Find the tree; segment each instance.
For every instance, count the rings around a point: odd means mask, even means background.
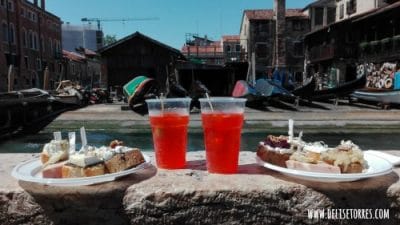
[[[109,34],[105,35],[104,40],[104,46],[110,45],[111,44],[117,41],[116,36],[117,35],[107,35]]]

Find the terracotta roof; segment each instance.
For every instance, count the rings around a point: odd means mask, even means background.
[[[97,53],[89,49],[85,48],[84,50],[84,54],[87,55],[92,56],[96,56],[97,54]]]
[[[191,54],[200,53],[204,54],[207,53],[207,54],[222,53],[223,51],[223,50],[222,46],[218,46],[214,45],[210,46],[192,46],[187,45],[183,46],[181,51],[185,54],[190,52]]]
[[[81,62],[85,60],[86,59],[85,56],[82,55],[77,53],[64,50],[63,51],[63,57],[64,57],[73,61]]]
[[[235,41],[240,41],[240,35],[224,35],[223,37],[222,35],[222,40],[223,42],[230,41],[230,42]]]
[[[245,10],[244,13],[249,20],[272,20],[274,16],[274,11],[271,9],[259,9],[255,10]],[[286,9],[286,17],[303,17],[307,18],[308,17],[307,15],[303,13],[302,9]]]

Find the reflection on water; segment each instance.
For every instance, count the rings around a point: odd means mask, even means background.
[[[336,146],[342,139],[351,140],[357,144],[363,149],[393,150],[400,149],[400,142],[396,141],[398,134],[382,133],[384,134],[348,134],[334,133],[332,134],[309,134],[304,136],[305,141],[311,142],[323,140],[327,144],[330,146]],[[117,139],[122,140],[127,146],[138,147],[146,151],[152,151],[153,147],[151,134],[142,133],[138,134],[128,133],[121,133],[101,131],[88,131],[87,134],[88,141],[91,145],[100,146],[108,144],[112,140]],[[44,144],[53,138],[53,133],[41,133],[39,134],[33,135],[0,142],[0,153],[15,153],[30,152],[28,153],[40,152]],[[242,133],[241,150],[254,151],[256,150],[258,143],[266,137],[266,133]],[[200,150],[204,149],[203,137],[202,133],[190,133],[188,139],[188,150],[191,151]],[[77,148],[80,148],[80,139],[77,134]],[[67,133],[63,133],[65,139],[66,137]]]

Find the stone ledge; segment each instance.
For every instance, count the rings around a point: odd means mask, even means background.
[[[2,179],[0,186],[0,224],[322,224],[338,223],[338,221],[323,220],[319,221],[307,219],[307,209],[336,208],[381,208],[390,209],[390,220],[376,221],[380,224],[400,224],[400,183],[399,178],[400,168],[396,168],[394,172],[385,176],[350,183],[324,183],[310,182],[288,177],[276,172],[261,167],[255,164],[255,152],[241,152],[239,173],[234,175],[219,175],[206,173],[205,167],[204,152],[189,152],[188,157],[188,169],[171,171],[150,167],[137,174],[131,175],[113,182],[96,185],[69,188],[48,186],[14,180],[9,174],[14,166],[20,162],[31,158],[38,154],[0,154],[0,175]],[[354,220],[339,222],[346,224],[371,224],[371,221]],[[391,152],[400,156],[400,151]]]

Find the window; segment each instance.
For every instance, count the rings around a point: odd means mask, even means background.
[[[231,46],[230,45],[226,45],[225,50],[227,52],[231,52]]]
[[[255,50],[256,57],[261,58],[266,58],[268,55],[268,51],[267,44],[265,43],[256,43],[256,52]]]
[[[36,66],[37,70],[40,70],[38,71],[42,70],[42,66],[40,58],[37,58],[36,62]]]
[[[30,85],[30,80],[27,78],[25,78],[25,83],[26,85]]]
[[[350,15],[356,12],[357,8],[357,4],[356,0],[351,0],[347,2],[346,3],[346,10],[348,15]]]
[[[335,22],[336,16],[336,9],[331,7],[332,8],[328,8],[327,11],[327,24],[330,24]]]
[[[32,20],[33,22],[37,22],[37,18],[36,13],[32,13]]]
[[[236,52],[241,52],[241,48],[240,44],[236,44],[235,47]]]
[[[14,11],[14,5],[12,1],[10,0],[8,0],[8,10],[10,11]]]
[[[316,7],[315,10],[314,22],[315,26],[323,25],[324,9],[325,8],[320,7]]]
[[[33,41],[33,35],[32,31],[29,31],[28,38],[28,40],[29,44],[28,42],[29,48],[33,49],[33,43],[34,39]]]
[[[25,28],[22,28],[22,37],[23,47],[27,47],[28,43],[27,37],[27,33]]]
[[[294,49],[293,54],[294,56],[299,57],[301,56],[302,57],[304,56],[303,47],[303,43],[299,41],[294,41],[293,44],[293,49],[294,47],[293,51]]]
[[[38,37],[37,33],[34,33],[33,38],[34,38],[33,42],[34,40],[33,45],[34,48],[32,49],[38,50],[39,48]]]
[[[9,29],[9,40],[11,43],[15,43],[15,29],[13,24],[11,22]]]
[[[42,49],[39,49],[43,52],[45,52],[45,44],[43,34],[40,39],[41,46],[39,47]]]
[[[25,8],[21,7],[21,16],[24,17],[25,17],[25,11],[26,13]]]
[[[2,39],[4,42],[8,42],[9,38],[8,32],[8,28],[7,24],[3,22],[2,25]]]
[[[342,19],[343,19],[344,15],[344,4],[341,4],[340,7],[339,12],[340,10],[339,14],[339,18]]]
[[[303,30],[302,21],[298,20],[293,20],[292,23],[292,29],[295,31],[301,31]]]
[[[15,77],[14,80],[14,85],[18,85],[18,81]]]
[[[4,7],[5,7],[5,0],[1,0],[0,3],[1,6]]]
[[[49,48],[48,48],[51,54],[52,52],[53,54],[53,45],[52,40],[53,39],[49,38],[49,43],[48,41],[49,45]]]
[[[24,60],[25,68],[28,69],[29,69],[29,65],[28,56],[24,56]]]

